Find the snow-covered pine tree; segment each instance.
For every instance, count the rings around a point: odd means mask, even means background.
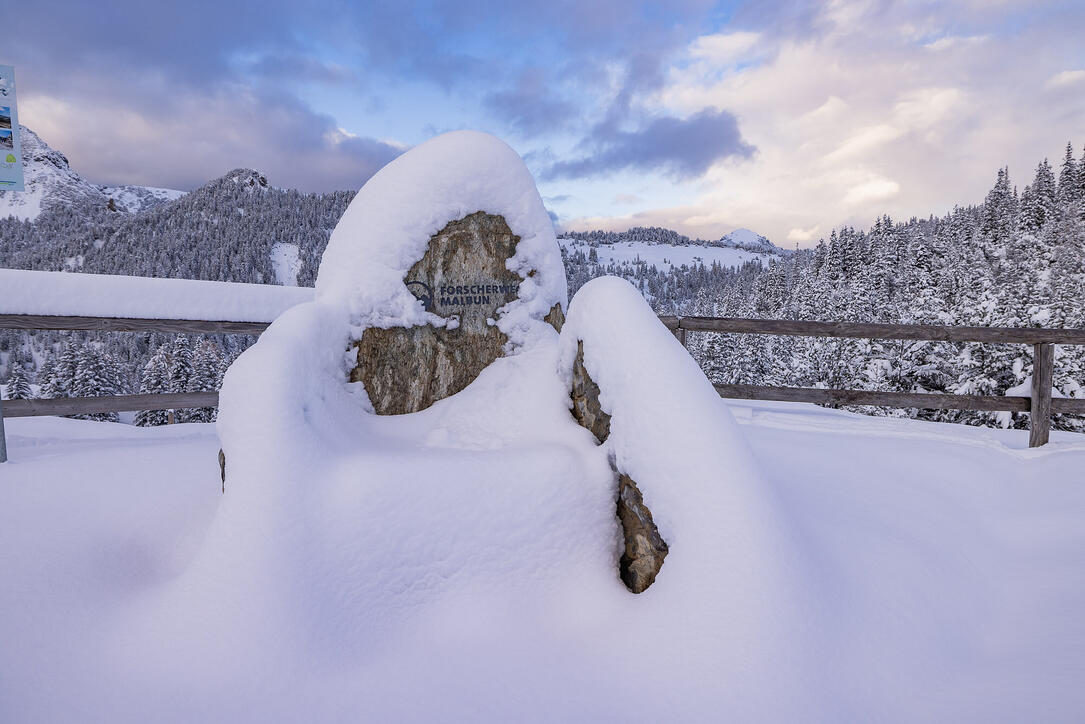
[[[192,356],[190,343],[187,337],[180,335],[168,346],[168,393],[181,393],[188,390],[189,381],[192,374]],[[183,409],[170,411],[172,422],[186,422],[191,411]]]
[[[192,357],[192,370],[188,381],[187,392],[213,391],[219,388],[219,378],[222,360],[217,347],[205,339],[197,345]],[[193,422],[213,422],[216,418],[216,408],[206,407],[186,411],[186,421]]]
[[[140,394],[161,394],[169,392],[170,376],[170,360],[167,348],[163,346],[158,348],[145,364],[142,371],[140,381]],[[167,424],[168,420],[168,412],[164,410],[147,410],[138,412],[135,418],[135,424],[139,426],[155,426]]]
[[[45,358],[37,375],[37,380],[39,387],[39,394],[41,398],[46,399],[55,398],[61,396],[58,392],[55,370],[55,361],[53,353],[47,351],[44,355]]]
[[[32,399],[33,395],[30,385],[20,365],[13,365],[5,388],[5,395],[7,399],[15,400]]]
[[[112,364],[104,353],[92,346],[82,346],[77,357],[76,371],[70,389],[73,397],[90,397],[113,396],[119,393]],[[104,412],[75,416],[82,419],[111,422],[118,422],[117,412]]]
[[[82,346],[70,338],[66,342],[60,354],[53,367],[50,397],[72,397],[76,395],[72,391],[79,358],[82,353]]]

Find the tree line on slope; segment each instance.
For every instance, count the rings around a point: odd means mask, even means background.
[[[815,248],[770,263],[765,269],[726,287],[702,290],[693,306],[697,313],[714,316],[941,325],[1085,328],[1085,158],[1078,162],[1070,145],[1057,175],[1047,160],[1040,163],[1031,183],[1018,193],[1004,167],[982,205],[956,208],[943,217],[896,223],[884,216],[868,231],[840,228]],[[698,334],[693,343],[695,355],[715,382],[986,395],[1000,395],[1031,378],[1032,349],[1023,345],[773,337],[769,336]],[[1085,348],[1057,346],[1055,386],[1065,396],[1085,397]],[[1028,422],[1025,414],[960,411],[869,411],[878,414],[895,414],[971,424],[1024,427]],[[1055,416],[1056,428],[1085,431],[1081,417]]]

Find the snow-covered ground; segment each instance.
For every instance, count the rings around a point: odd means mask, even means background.
[[[399,560],[347,559],[337,576],[371,582],[366,600],[337,599],[334,591],[270,587],[240,601],[231,592],[256,572],[226,569],[203,595],[220,609],[186,609],[189,566],[197,556],[223,557],[230,546],[277,548],[275,530],[262,540],[210,538],[207,534],[232,500],[220,492],[215,426],[194,424],[149,428],[51,418],[8,419],[10,459],[0,470],[0,721],[253,721],[292,720],[601,721],[640,711],[645,721],[666,710],[671,721],[726,719],[736,679],[710,668],[676,692],[641,686],[701,649],[662,610],[657,621],[677,635],[672,647],[646,649],[644,661],[620,661],[622,636],[634,642],[648,632],[619,631],[577,597],[530,602],[518,588],[475,577],[472,590],[456,587],[465,571],[450,569],[440,545],[455,539],[410,520],[410,499],[448,490],[445,529],[484,539],[508,527],[490,515],[523,494],[495,494],[495,509],[463,522],[453,501],[473,484],[465,472],[448,476],[450,463],[481,477],[517,486],[518,472],[547,467],[558,448],[457,453],[432,442],[407,443],[418,462],[398,472],[403,509],[364,481],[344,504],[388,516],[388,526],[372,531],[380,518],[354,522],[355,533]],[[1026,433],[854,415],[800,404],[718,402],[732,412],[775,503],[773,516],[787,527],[802,551],[801,568],[790,572],[802,591],[808,626],[762,686],[803,713],[791,721],[1080,721],[1085,712],[1085,486],[1085,445],[1077,435],[1055,433],[1051,446],[1028,451]],[[223,660],[199,659],[178,640],[205,640],[240,606],[245,617],[263,619],[269,607],[293,612],[292,628],[263,643],[226,641],[218,652]],[[546,570],[546,560],[519,557],[532,541],[511,539],[484,559],[460,562],[468,568],[496,571],[495,559],[530,579],[559,580],[570,571]],[[359,612],[362,637],[337,639],[312,612],[345,609]],[[655,587],[630,602],[650,609],[668,586],[667,562]],[[384,438],[367,454],[376,465],[396,454]],[[279,521],[285,530],[316,512],[311,507]],[[568,587],[600,585],[573,578]]]
[[[298,275],[301,269],[301,264],[298,244],[287,242],[277,242],[271,247],[270,258],[274,272],[276,284],[286,286],[296,287]]]
[[[758,260],[766,264],[776,255],[729,247],[692,245],[680,246],[643,242],[625,241],[612,244],[601,244],[594,247],[602,265],[613,263],[620,266],[642,262],[665,271],[681,265],[691,266],[701,263],[709,267],[714,263],[729,267],[740,266],[747,261]],[[586,256],[593,249],[588,242],[571,238],[563,238],[558,241],[567,252],[583,251]]]

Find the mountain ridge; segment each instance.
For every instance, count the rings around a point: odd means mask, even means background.
[[[133,185],[107,186],[92,183],[72,168],[65,154],[51,147],[36,133],[24,125],[19,126],[26,191],[0,191],[0,218],[14,217],[24,221],[35,221],[43,212],[58,206],[83,207],[101,207],[113,211],[132,213],[146,210],[183,196],[186,192],[177,190]]]

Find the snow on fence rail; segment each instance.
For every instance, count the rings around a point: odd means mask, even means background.
[[[1085,399],[1052,399],[1054,344],[1085,345],[1085,329],[961,327],[732,318],[660,316],[660,320],[685,344],[687,331],[831,337],[991,343],[1032,344],[1035,362],[1031,396],[984,396],[739,385],[715,385],[717,392],[724,398],[912,408],[1028,412],[1030,416],[1030,448],[1048,443],[1052,414],[1085,414]],[[243,334],[260,334],[284,309],[311,298],[312,289],[296,295],[297,288],[205,282],[192,283],[237,287],[262,287],[271,291],[254,293],[247,308],[234,296],[227,316],[246,318],[211,320],[186,318],[164,301],[150,308],[170,312],[165,318],[12,313],[3,313],[19,305],[6,295],[9,289],[0,285],[0,328],[17,329],[123,331]],[[218,392],[151,394],[85,398],[11,400],[0,404],[0,463],[6,459],[3,417],[82,414],[105,412],[210,407],[217,405]],[[81,301],[72,300],[47,306],[66,312]],[[115,314],[143,306],[121,304],[107,308]],[[187,299],[189,309],[210,308],[196,299]],[[164,282],[185,284],[186,280],[151,279],[155,287]],[[0,270],[0,283],[7,281],[6,270]],[[19,272],[23,275],[58,274],[42,272]],[[95,275],[61,274],[67,277],[87,277]],[[188,289],[186,293],[195,295],[204,290]]]
[[[21,317],[77,315],[68,319],[106,318],[172,320],[220,320],[234,322],[270,322],[290,307],[313,300],[314,292],[312,288],[257,284],[78,273],[0,269],[0,314]],[[65,329],[121,329],[108,326],[108,322],[86,321],[87,326],[61,327]],[[185,329],[163,329],[157,331],[205,331]],[[123,328],[128,332],[146,330]],[[19,326],[14,328],[25,329],[38,327]]]

